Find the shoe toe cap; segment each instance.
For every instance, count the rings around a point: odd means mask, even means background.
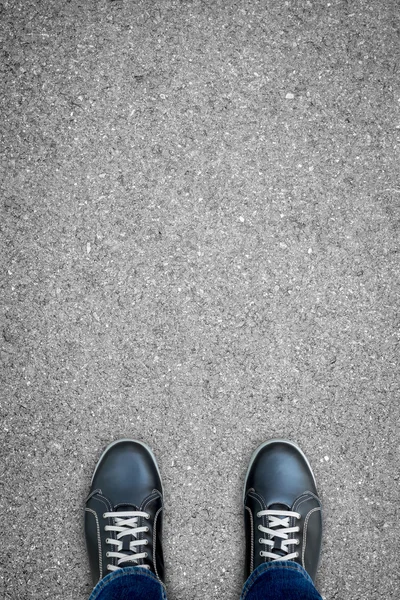
[[[151,451],[146,445],[134,440],[121,440],[108,447],[99,460],[93,476],[91,490],[101,489],[104,494],[116,505],[123,500],[139,507],[145,498],[155,489],[162,493],[162,484],[156,461]]]
[[[252,458],[246,480],[245,492],[252,488],[262,495],[267,505],[276,504],[285,504],[290,508],[297,497],[307,491],[317,495],[315,480],[310,465],[302,452],[295,444],[281,440],[276,440],[264,444],[257,449]]]

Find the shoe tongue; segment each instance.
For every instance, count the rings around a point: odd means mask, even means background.
[[[283,503],[274,503],[268,506],[268,510],[276,510],[289,511],[291,510],[289,506]],[[283,517],[281,518],[285,518],[287,517]]]
[[[282,542],[281,538],[274,538],[274,547],[270,550],[277,555],[282,557],[286,556],[287,552],[281,549],[281,542]],[[267,510],[285,511],[289,511],[290,507],[283,503],[274,503],[269,506]],[[280,518],[282,520],[288,517],[279,517],[277,514],[276,518]]]
[[[139,509],[136,505],[127,503],[125,504],[118,504],[115,508],[115,512],[122,512],[135,511],[139,511]]]

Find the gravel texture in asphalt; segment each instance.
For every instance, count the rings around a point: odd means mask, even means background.
[[[395,0],[186,1],[170,0],[1,0],[1,241],[2,255],[0,347],[2,365],[0,511],[3,528],[0,594],[5,600],[87,600],[91,589],[83,532],[83,504],[100,451],[112,440],[131,436],[152,446],[164,479],[166,508],[164,541],[169,600],[238,599],[243,575],[242,487],[250,455],[259,443],[276,436],[298,442],[313,466],[324,506],[324,546],[317,584],[325,600],[398,598],[399,419],[397,357],[399,178],[399,6]]]

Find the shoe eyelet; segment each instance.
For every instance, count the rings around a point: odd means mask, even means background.
[[[106,544],[109,544],[110,543],[110,539],[108,538],[106,538],[105,541]]]
[[[106,557],[109,558],[110,557],[110,553],[108,552],[106,552]]]
[[[148,558],[148,554],[146,551],[144,554],[144,558]]]
[[[296,558],[299,558],[299,554],[300,553],[296,552]]]
[[[102,515],[104,519],[108,518],[106,517],[106,513],[102,513],[104,514]]]
[[[300,540],[296,540],[296,545],[300,545]]]
[[[144,545],[148,545],[149,544],[148,540],[145,540],[144,543]]]
[[[258,525],[258,530],[261,530],[261,525]]]
[[[261,538],[259,538],[259,543],[262,544],[263,543],[263,539]]]
[[[145,531],[147,533],[149,532],[149,528],[147,525]]]
[[[150,515],[148,513],[145,517],[146,520],[149,520],[150,519]]]

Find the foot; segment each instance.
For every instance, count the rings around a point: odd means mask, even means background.
[[[134,566],[149,569],[163,582],[164,568],[161,540],[162,526],[163,492],[160,474],[154,457],[151,451],[145,444],[131,440],[120,440],[109,445],[100,458],[93,475],[90,492],[86,502],[85,515],[85,533],[91,571],[94,584],[111,572],[121,568]]]
[[[310,465],[301,450],[293,443],[280,440],[272,440],[261,445],[253,454],[246,477],[244,496],[246,550],[245,579],[261,564],[273,561],[294,561],[304,567],[314,581],[316,575],[320,554],[322,535],[321,504],[319,500],[314,477]]]

